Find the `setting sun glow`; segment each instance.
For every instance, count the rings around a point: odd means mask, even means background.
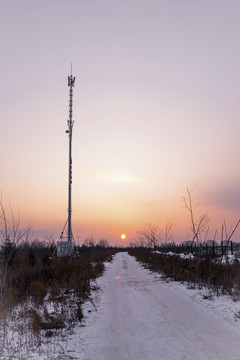
[[[126,235],[125,234],[121,234],[121,239],[124,240],[126,239]]]

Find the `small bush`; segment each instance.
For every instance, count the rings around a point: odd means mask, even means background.
[[[25,317],[27,316],[30,320],[30,325],[34,334],[37,335],[39,334],[41,319],[41,317],[35,309],[31,308],[30,309],[21,315]]]
[[[47,289],[48,291],[46,284],[45,284],[41,282],[36,280],[31,283],[28,289],[28,295],[34,298],[35,301],[41,303],[43,302],[43,300],[47,294]]]
[[[101,262],[97,262],[99,263],[95,264],[94,271],[95,269],[96,276],[98,276],[102,274],[104,270],[104,264]]]

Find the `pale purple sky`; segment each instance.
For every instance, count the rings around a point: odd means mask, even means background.
[[[166,221],[174,223],[173,230],[176,241],[185,239],[189,230],[189,223],[182,199],[186,188],[195,186],[194,197],[199,213],[208,212],[211,218],[210,229],[212,235],[226,217],[229,228],[240,217],[240,164],[239,160],[240,108],[240,1],[160,0],[156,1],[52,0],[0,0],[1,59],[1,95],[0,188],[4,190],[4,200],[21,209],[22,219],[46,234],[60,234],[67,215],[67,181],[68,139],[65,133],[68,114],[68,94],[67,79],[72,61],[76,84],[74,92],[73,167],[73,228],[75,236],[82,240],[91,234],[97,239],[104,238],[117,241],[122,231],[126,233],[132,241],[144,222],[157,224],[164,229]]]

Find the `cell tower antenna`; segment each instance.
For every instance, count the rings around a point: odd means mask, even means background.
[[[69,94],[69,118],[67,122],[68,128],[66,131],[69,137],[69,153],[68,176],[68,217],[61,234],[60,239],[57,244],[56,250],[57,252],[57,256],[61,257],[66,256],[71,256],[76,254],[76,249],[75,242],[73,237],[72,228],[72,132],[74,123],[73,118],[73,88],[75,84],[75,77],[72,76],[72,62],[71,64],[71,74],[68,78]],[[66,226],[67,224],[67,236],[64,236]],[[66,238],[68,240],[62,240]]]

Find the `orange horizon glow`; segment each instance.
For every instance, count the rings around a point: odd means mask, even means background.
[[[139,233],[143,228],[145,224],[151,224],[157,227],[163,239],[166,225],[171,225],[171,235],[174,242],[179,243],[192,238],[191,226],[189,213],[184,206],[182,196],[179,196],[175,201],[159,200],[153,203],[144,202],[135,204],[128,203],[128,210],[125,203],[121,208],[108,200],[107,206],[101,206],[101,201],[95,203],[88,207],[87,202],[80,208],[73,206],[73,231],[75,239],[78,244],[82,244],[86,238],[93,237],[96,243],[102,239],[106,239],[110,244],[123,245],[123,240],[125,246],[136,241],[141,237]],[[22,227],[26,227],[30,224],[33,229],[32,233],[41,238],[49,237],[53,236],[57,242],[67,218],[66,204],[62,202],[61,207],[56,208],[56,204],[49,204],[45,212],[43,204],[41,208],[37,206],[34,209],[31,201],[25,201],[25,206],[21,207],[11,201],[12,209],[15,215],[20,208],[20,218]],[[207,213],[210,219],[209,224],[209,228],[207,240],[213,239],[217,230],[217,236],[216,240],[220,243],[221,230],[224,220],[230,233],[238,219],[236,211],[230,209],[226,210],[207,203],[203,195],[198,193],[197,189],[192,192],[192,199],[194,206],[194,213],[196,223],[202,214]],[[239,239],[240,229],[238,229],[233,240],[238,241]],[[7,206],[6,191],[3,192],[3,203]],[[121,231],[123,224],[126,231],[123,235]],[[128,234],[127,238],[122,238],[124,234]],[[10,217],[10,212],[8,208],[8,214]],[[119,232],[121,235],[119,239]]]

